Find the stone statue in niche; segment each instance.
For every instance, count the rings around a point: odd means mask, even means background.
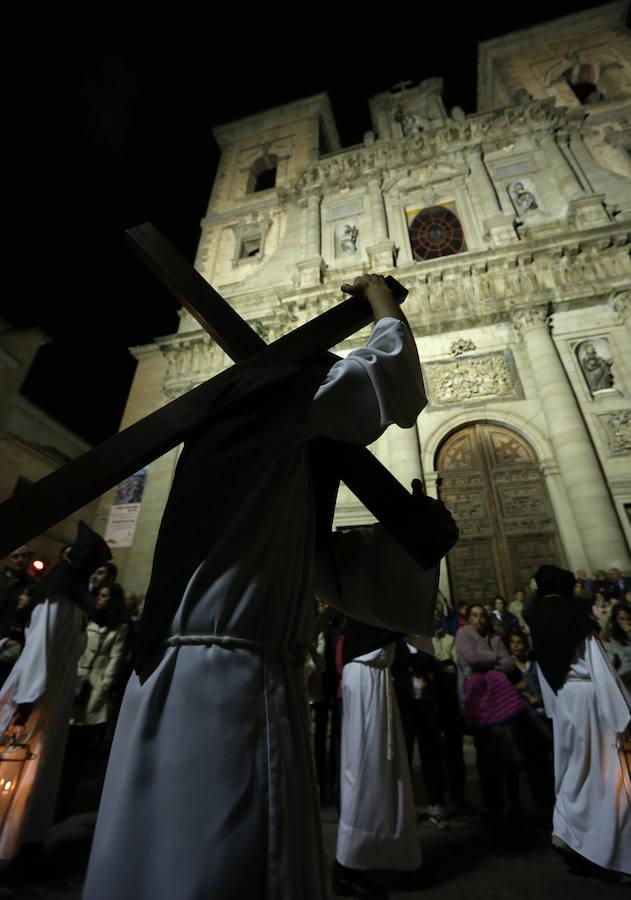
[[[425,120],[419,115],[404,111],[399,105],[394,112],[394,118],[396,122],[400,124],[404,136],[420,133],[424,130],[425,124]]]
[[[531,211],[539,208],[531,185],[529,181],[522,179],[511,183],[508,187],[508,193],[518,214],[522,216]]]
[[[336,257],[337,256],[354,253],[358,251],[359,228],[356,221],[351,220],[342,222],[335,226],[334,235]]]
[[[585,378],[592,394],[605,390],[611,389],[614,385],[614,377],[611,371],[613,361],[609,353],[609,343],[607,338],[599,338],[592,341],[582,342],[577,349],[578,358]]]

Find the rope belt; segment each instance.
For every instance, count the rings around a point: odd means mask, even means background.
[[[166,642],[168,646],[174,647],[185,646],[202,646],[209,647],[215,645],[226,648],[237,647],[247,649],[256,652],[271,653],[297,666],[303,665],[307,656],[310,655],[319,670],[323,662],[314,646],[306,643],[295,645],[293,650],[277,648],[259,641],[242,637],[227,635],[190,633],[188,634],[177,634],[169,637]]]

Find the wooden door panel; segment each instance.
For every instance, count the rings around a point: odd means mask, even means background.
[[[464,539],[459,541],[455,548],[448,554],[448,566],[453,594],[455,598],[471,603],[487,601],[491,597],[500,589],[497,578],[498,566],[493,539],[476,539],[470,540]]]
[[[494,423],[481,422],[466,426],[449,437],[439,451],[437,459],[440,495],[452,512],[461,530],[460,542],[448,556],[450,578],[455,599],[488,600],[497,592],[510,595],[514,590],[525,586],[538,566],[544,563],[565,564],[555,520],[547,489],[533,448],[517,433]]]

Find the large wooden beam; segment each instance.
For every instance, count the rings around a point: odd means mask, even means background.
[[[190,264],[170,242],[149,222],[126,231],[129,244],[178,301],[182,303],[204,329],[218,342],[233,361],[239,362],[266,345],[262,339]],[[402,526],[413,514],[411,495],[366,447],[326,440],[326,450],[330,463],[339,473],[341,479],[366,507],[410,554],[428,568],[436,562],[436,554],[432,552],[432,535],[428,535],[422,546],[410,543],[409,531]],[[312,340],[311,322],[275,342],[278,353],[286,346],[291,354],[304,352],[302,359],[308,359]],[[335,316],[337,321],[341,321],[342,308],[348,315],[348,327],[352,330],[356,320],[353,307],[334,308],[316,319],[324,328],[328,316]],[[409,291],[391,276],[385,280],[399,303],[404,301]]]
[[[0,504],[0,556],[4,556],[18,546],[31,540],[181,442],[189,429],[207,418],[211,398],[224,379],[234,377],[239,367],[234,366],[113,436],[95,448]],[[253,354],[241,365],[301,362],[329,349],[372,321],[372,314],[368,302],[358,297],[351,297],[306,324]]]

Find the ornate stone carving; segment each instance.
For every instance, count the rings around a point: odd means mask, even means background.
[[[277,187],[277,194],[282,202],[293,202],[311,187],[331,188],[346,187],[358,178],[367,177],[379,171],[390,171],[400,168],[409,168],[482,142],[489,146],[503,146],[514,141],[516,133],[555,129],[567,123],[567,113],[555,107],[553,98],[461,119],[449,119],[444,125],[417,133],[410,133],[402,138],[376,141],[373,145],[366,145],[320,160],[291,182]]]
[[[510,183],[507,189],[516,211],[518,215],[523,217],[529,212],[539,208],[530,179],[523,178]]]
[[[541,306],[533,306],[515,310],[513,314],[513,321],[520,333],[522,334],[534,327],[539,327],[546,324],[548,316],[548,308]]]
[[[609,454],[613,456],[631,454],[631,410],[622,410],[599,416],[605,432]]]
[[[477,348],[475,343],[469,339],[459,338],[450,345],[450,351],[454,357],[461,356],[466,352],[476,350]]]
[[[613,359],[609,357],[609,343],[607,337],[603,337],[580,342],[576,348],[576,353],[584,376],[592,395],[604,390],[610,390],[614,384],[614,377],[611,371],[613,364]]]
[[[359,228],[355,220],[349,220],[337,223],[334,229],[334,239],[335,253],[336,257],[344,255],[356,253],[358,248]]]
[[[435,363],[424,366],[424,374],[431,403],[435,406],[492,398],[514,398],[520,395],[520,387],[517,375],[512,364],[512,355],[503,353],[494,353],[447,363]]]
[[[631,316],[631,290],[625,290],[623,291],[614,293],[610,302],[612,307],[623,323]]]

